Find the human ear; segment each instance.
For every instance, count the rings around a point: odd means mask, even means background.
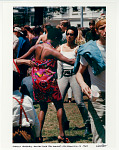
[[[99,35],[98,31],[99,30],[95,29],[96,34]]]

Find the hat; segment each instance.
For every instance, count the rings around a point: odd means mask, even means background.
[[[98,21],[106,19],[106,15],[105,14],[101,14],[101,16],[100,17],[96,19],[95,23],[99,22]]]
[[[14,32],[18,32],[22,34],[23,34],[23,33],[20,27],[15,27],[14,30]]]

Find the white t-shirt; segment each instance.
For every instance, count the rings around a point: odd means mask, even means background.
[[[13,32],[13,50],[19,43],[19,39]]]
[[[40,135],[40,126],[38,118],[34,108],[32,100],[29,96],[25,95],[24,94],[24,99],[22,105],[29,121],[28,123],[26,119],[26,118],[22,110],[22,126],[27,127],[29,127],[31,123],[35,128],[36,136],[37,137],[41,136]],[[18,102],[14,99],[13,100],[13,127],[18,126],[19,126],[20,110],[20,106]],[[15,90],[13,93],[13,97],[15,97],[17,99],[19,100],[17,101],[21,101],[21,98],[22,94],[18,91],[20,90]]]
[[[85,58],[81,56],[80,63],[85,66],[88,66],[88,70],[90,75],[91,83],[91,89],[94,91],[105,91],[105,70],[100,73],[100,74],[95,76],[92,71],[92,68],[91,67],[85,59]],[[106,55],[105,52],[106,54],[106,49],[104,45],[101,45],[97,43],[98,48],[101,50],[102,55],[103,55],[107,56]],[[104,62],[106,59],[106,57],[104,57]]]
[[[63,45],[61,45],[61,52],[60,50],[61,54],[70,59],[76,58],[76,51],[77,47],[73,49],[73,50],[68,52],[64,51],[63,50]],[[62,62],[63,69],[73,69],[75,67],[66,63]]]

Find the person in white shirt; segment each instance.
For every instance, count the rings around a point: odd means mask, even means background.
[[[83,100],[83,97],[80,86],[79,85],[76,80],[75,76],[76,76],[73,71],[74,66],[68,65],[70,64],[62,63],[63,64],[59,63],[63,66],[60,67],[62,74],[61,78],[58,78],[58,84],[63,100],[65,99],[66,94],[69,87],[71,87],[73,92],[75,101],[82,116],[83,120],[83,121],[85,124],[85,135],[91,134],[90,133],[90,119],[88,115],[88,112]],[[76,43],[75,45],[75,40],[78,34],[78,31],[76,27],[72,26],[71,26],[67,28],[66,35],[67,43],[63,44],[56,49],[61,53],[61,54],[70,59],[73,58],[75,59],[76,58],[77,50],[79,46],[78,47]],[[69,129],[69,121],[68,121],[64,110],[64,126],[65,130]]]
[[[13,111],[13,143],[33,143],[38,142],[40,143],[42,141],[39,141],[40,133],[40,126],[38,118],[36,112],[34,108],[32,99],[28,96],[26,95],[22,95],[22,93],[20,93],[19,88],[20,84],[19,79],[19,74],[17,72],[13,71],[13,109],[12,107]],[[22,106],[19,104],[22,103]],[[23,99],[23,103],[22,101]]]
[[[15,59],[17,55],[18,50],[17,50],[19,43],[19,39],[18,38],[14,33],[13,31],[13,58]]]
[[[96,74],[93,69],[93,65],[92,66],[90,63],[92,59],[92,64],[93,64],[94,60],[94,57],[91,57],[91,59],[89,62],[88,58],[84,57],[86,56],[86,52],[85,55],[81,56],[79,69],[76,75],[76,78],[78,82],[81,87],[82,91],[83,92],[87,95],[90,100],[89,101],[88,107],[90,114],[91,126],[93,137],[92,142],[95,143],[105,143],[105,68],[99,72]],[[96,24],[96,33],[99,35],[99,39],[96,41],[92,41],[94,51],[92,52],[94,53],[96,49],[98,53],[99,50],[100,55],[98,55],[99,63],[100,63],[102,59],[103,64],[107,63],[106,62],[106,18],[103,14],[101,17],[97,19]],[[87,66],[90,75],[91,83],[91,90],[89,87],[84,81],[83,77],[82,75],[86,68]],[[88,47],[88,49],[92,46],[91,43]],[[100,65],[98,64],[94,64],[94,68],[96,65]],[[90,53],[92,51],[91,49]],[[81,54],[80,52],[79,55]],[[88,52],[87,54],[89,54]],[[99,71],[99,69],[97,70]],[[95,71],[97,71],[96,69]],[[91,48],[92,50],[92,47]],[[80,51],[80,48],[79,49]],[[84,50],[85,52],[85,49]]]

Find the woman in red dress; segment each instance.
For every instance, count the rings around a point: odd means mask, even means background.
[[[40,111],[38,116],[40,124],[40,137],[41,143],[43,139],[42,136],[42,130],[49,102],[53,102],[56,108],[57,112],[57,116],[59,124],[60,135],[58,136],[58,140],[59,142],[64,141],[62,142],[67,143],[69,142],[68,138],[65,137],[65,133],[63,127],[62,119],[63,113],[63,103],[61,95],[57,82],[57,77],[56,73],[57,67],[57,60],[59,60],[69,64],[73,65],[75,61],[74,59],[69,59],[64,56],[59,52],[54,49],[59,45],[61,38],[62,40],[62,34],[60,30],[55,28],[49,30],[47,39],[48,39],[46,43],[39,44],[32,47],[30,49],[26,54],[19,58],[26,58],[30,55],[34,53],[34,57],[33,60],[35,65],[38,65],[38,67],[33,67],[32,70],[32,79],[33,83],[34,97],[35,101],[39,102],[40,106]]]

